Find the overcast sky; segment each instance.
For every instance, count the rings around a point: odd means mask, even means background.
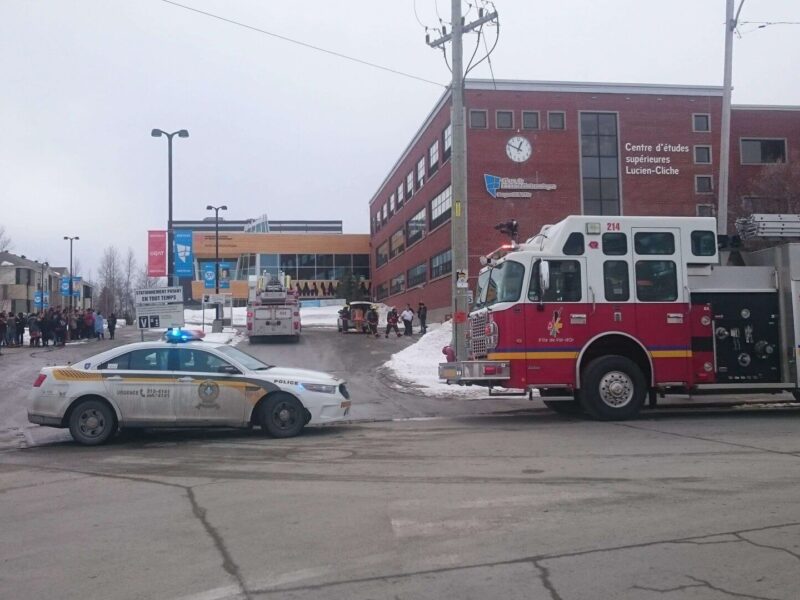
[[[108,245],[134,249],[140,261],[146,256],[146,230],[165,228],[167,216],[167,140],[151,138],[150,129],[189,129],[191,138],[174,140],[174,218],[204,218],[206,204],[228,204],[228,218],[248,218],[267,213],[272,219],[343,219],[345,232],[368,232],[367,202],[442,92],[444,87],[395,75],[304,48],[157,0],[0,0],[0,222],[13,239],[13,251],[56,264],[68,264],[67,234],[82,237],[74,248],[84,267],[96,273],[99,256]],[[491,62],[496,78],[715,85],[722,83],[725,0],[495,0],[501,23],[500,40]],[[184,4],[256,27],[446,84],[450,76],[440,54],[425,46],[423,24],[439,24],[434,0],[180,0]],[[734,103],[800,104],[800,80],[793,67],[800,55],[800,25],[744,26],[734,46]],[[799,0],[746,0],[741,21],[800,21]],[[448,19],[450,1],[438,0],[438,12]],[[491,77],[485,64],[470,75]]]

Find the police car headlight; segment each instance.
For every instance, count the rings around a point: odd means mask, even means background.
[[[336,385],[332,385],[312,383],[302,383],[301,386],[307,390],[315,392],[332,394],[336,393],[337,387]]]

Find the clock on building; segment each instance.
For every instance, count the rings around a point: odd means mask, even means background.
[[[532,153],[532,147],[530,142],[525,138],[521,136],[514,136],[507,141],[506,148],[507,156],[513,161],[521,163],[529,159]]]

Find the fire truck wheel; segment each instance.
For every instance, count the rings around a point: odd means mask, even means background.
[[[563,400],[543,400],[543,402],[547,408],[559,414],[572,415],[582,414],[583,408],[577,399],[565,399]]]
[[[594,359],[583,372],[580,400],[583,407],[593,417],[603,420],[624,420],[636,416],[642,407],[646,397],[646,388],[645,379],[639,367],[629,359],[615,354]]]

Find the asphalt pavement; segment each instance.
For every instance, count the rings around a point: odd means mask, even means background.
[[[346,373],[363,421],[310,429],[296,439],[274,440],[258,431],[153,431],[122,435],[106,446],[84,449],[50,428],[21,427],[18,417],[39,362],[92,354],[77,346],[42,354],[12,350],[0,359],[0,407],[5,445],[0,454],[0,598],[211,600],[240,598],[345,599],[499,598],[568,599],[797,599],[800,595],[800,413],[796,408],[657,411],[627,423],[603,423],[559,416],[526,399],[470,401],[429,399],[411,389],[398,391],[381,376],[379,365],[406,340],[369,339],[307,329],[301,342],[241,348],[276,363]]]

